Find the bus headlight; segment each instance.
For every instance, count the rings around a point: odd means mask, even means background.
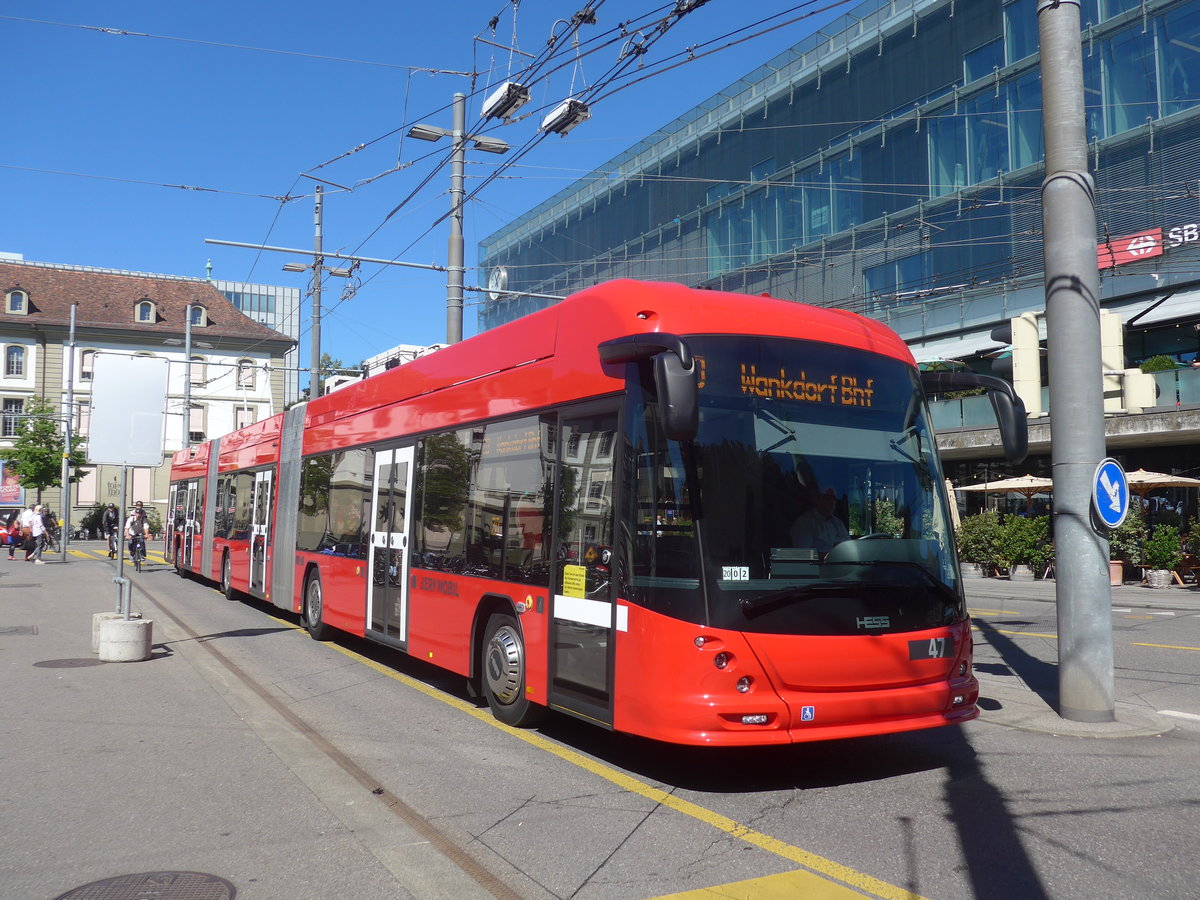
[[[744,694],[749,693],[753,686],[753,678],[749,676],[742,676],[736,684],[737,691]]]
[[[730,661],[730,655],[724,652],[722,652],[715,655],[713,659],[714,665],[719,669],[725,669],[728,665]]]

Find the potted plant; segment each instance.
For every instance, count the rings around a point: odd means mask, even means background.
[[[1169,586],[1173,570],[1179,563],[1183,556],[1178,529],[1171,525],[1161,524],[1155,526],[1151,535],[1144,545],[1143,555],[1144,563],[1148,567],[1147,580],[1148,586],[1155,588],[1165,588]]]
[[[996,546],[997,536],[1000,525],[999,514],[993,510],[988,510],[976,515],[964,517],[956,533],[956,540],[959,556],[963,564],[963,574],[969,576],[973,574],[988,575],[999,562]]]
[[[1146,525],[1139,508],[1135,507],[1131,510],[1123,523],[1111,531],[1109,536],[1110,550],[1110,585],[1117,586],[1123,584],[1125,564],[1141,566],[1143,549],[1146,539]]]
[[[1029,517],[1009,514],[1004,520],[998,534],[999,554],[1009,572],[1010,580],[1033,580],[1037,571],[1044,571],[1048,556],[1049,516]]]

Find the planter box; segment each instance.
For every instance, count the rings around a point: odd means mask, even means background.
[[[1031,581],[1035,580],[1035,575],[1033,569],[1027,565],[1016,565],[1010,568],[1010,581]]]
[[[1109,560],[1109,582],[1110,586],[1119,586],[1123,584],[1124,563],[1121,561],[1115,561]]]
[[[1152,588],[1160,589],[1164,589],[1170,586],[1172,579],[1172,574],[1171,570],[1157,569],[1153,569],[1147,571],[1147,585]]]

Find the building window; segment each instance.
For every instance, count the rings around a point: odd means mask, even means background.
[[[252,360],[244,359],[238,361],[237,368],[237,384],[238,388],[249,389],[255,389],[255,375],[256,369]]]
[[[17,315],[23,315],[27,314],[28,308],[28,296],[23,290],[10,290],[6,296],[6,309],[7,313]]]
[[[82,350],[80,357],[80,381],[91,381],[93,378],[96,350]]]
[[[136,304],[135,309],[135,321],[140,324],[151,323],[155,322],[155,304],[151,301],[147,299],[143,299]]]
[[[90,404],[86,402],[82,402],[76,401],[77,407],[74,420],[75,437],[87,437],[90,432]]]
[[[1038,24],[1035,0],[1015,0],[1004,7],[1005,37],[1007,63],[1012,64],[1037,51],[1039,43]]]
[[[241,406],[236,409],[236,421],[235,428],[240,429],[252,424],[256,421],[255,410],[252,406]]]
[[[198,404],[193,404],[190,410],[188,431],[189,433],[189,441],[193,443],[198,443],[206,440],[206,407]]]
[[[1165,116],[1200,105],[1200,9],[1185,7],[1171,11],[1160,20],[1161,36],[1159,40],[1162,94],[1162,114]]]
[[[207,311],[203,306],[193,305],[190,311],[190,325],[193,327],[203,327],[207,325]]]
[[[20,417],[23,413],[24,400],[17,398],[5,398],[3,401],[2,412],[0,412],[0,437],[11,438],[18,436]]]
[[[5,350],[5,376],[10,377],[23,377],[25,373],[25,366],[26,352],[24,347],[17,345],[10,345]]]
[[[189,381],[192,386],[201,386],[207,383],[206,372],[206,362],[203,356],[193,356],[190,358],[189,377]]]

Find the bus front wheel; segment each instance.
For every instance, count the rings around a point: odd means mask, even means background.
[[[332,629],[323,620],[323,592],[319,574],[314,572],[308,578],[305,585],[304,598],[304,624],[311,637],[315,640],[321,641],[328,640],[331,636]]]
[[[481,678],[484,692],[493,715],[502,722],[515,727],[531,726],[540,718],[541,708],[530,702],[525,695],[525,650],[519,625],[511,615],[494,613],[489,619],[481,652]]]

